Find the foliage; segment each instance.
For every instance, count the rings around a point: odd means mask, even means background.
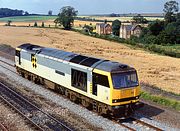
[[[49,10],[48,13],[49,16],[52,16],[52,10]]]
[[[164,19],[165,19],[166,24],[173,22],[177,21],[176,20],[175,15],[171,12],[167,12],[165,15]]]
[[[12,21],[10,20],[7,21],[7,26],[11,26]]]
[[[34,24],[34,27],[37,27],[38,25],[36,21]]]
[[[156,35],[154,36],[158,35],[159,35],[159,34],[164,28],[164,22],[162,21],[156,20],[156,21],[149,24],[148,26],[149,32],[151,35]]]
[[[133,19],[135,22],[136,23],[144,23],[142,24],[148,23],[147,19],[142,16],[139,14],[138,15],[133,17]]]
[[[7,8],[0,8],[0,17],[4,17],[17,16],[23,16],[24,11],[23,10],[19,10],[15,9],[15,10]]]
[[[78,11],[76,11],[73,7],[69,6],[64,6],[66,7],[62,7],[59,14],[58,15],[58,19],[57,17],[56,22],[61,24],[62,26],[63,24],[64,29],[68,30],[71,29],[72,25],[74,21],[75,16],[77,16]]]
[[[113,35],[119,36],[119,31],[121,26],[121,22],[118,20],[114,20],[112,23],[112,29]]]
[[[147,92],[143,92],[142,90],[141,94],[141,98],[146,99],[144,100],[149,100],[162,105],[173,108],[174,109],[180,111],[180,102],[173,99],[167,98],[166,98],[162,96],[153,95]]]
[[[24,16],[28,16],[29,14],[26,10],[24,13]]]
[[[177,12],[179,11],[178,2],[172,0],[167,2],[164,4],[164,9],[163,10],[165,13],[172,12],[172,13]]]
[[[175,1],[168,1],[170,2],[166,2],[164,6],[164,10],[166,14],[165,15],[165,21],[161,21],[157,20],[149,24],[148,27],[143,29],[141,33],[140,38],[139,38],[142,43],[147,44],[171,45],[180,44],[180,36],[179,38],[180,30],[180,13],[174,13],[177,12],[179,10],[178,3]],[[172,55],[171,53],[170,55]],[[174,54],[173,55],[174,57]]]
[[[141,42],[143,41],[138,38],[134,36],[133,35],[129,41],[129,39],[127,40],[117,37],[119,36],[105,35],[100,35],[96,33],[89,34],[88,32],[85,32],[81,30],[75,29],[73,29],[73,31],[80,32],[82,34],[98,38],[104,39],[106,40],[118,42],[122,44],[123,43],[125,43],[133,46],[133,48],[142,48],[146,50],[160,54],[161,54],[173,57],[180,58],[180,44],[174,45],[166,45],[168,46],[161,45],[151,44],[153,43],[149,42],[149,44],[141,44]],[[153,42],[155,37],[148,38],[149,40],[150,41],[150,38]],[[156,39],[158,39],[157,37]],[[155,41],[154,43],[156,43]]]
[[[43,21],[41,27],[45,27],[45,25]]]
[[[169,1],[165,3],[164,6],[164,10],[163,10],[165,13],[165,20],[167,24],[173,22],[175,22],[176,18],[175,17],[175,12],[176,14],[179,10],[178,2],[174,1]]]
[[[85,32],[92,33],[94,29],[91,25],[84,25],[83,29],[84,29]]]

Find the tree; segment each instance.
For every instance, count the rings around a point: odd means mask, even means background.
[[[29,14],[26,10],[24,14],[26,16],[28,16]]]
[[[15,16],[23,16],[24,12],[23,10],[19,10],[15,9],[15,10],[7,8],[0,8],[0,17],[4,17]]]
[[[155,20],[157,21],[153,22],[150,24],[148,26],[150,33],[150,34],[155,36],[159,35],[159,34],[164,28],[164,22],[163,21]]]
[[[180,26],[180,13],[177,13],[176,16],[176,22],[179,23]]]
[[[174,1],[169,1],[164,4],[164,9],[163,10],[165,13],[165,18],[164,16],[166,23],[167,24],[173,22],[176,20],[175,16],[175,12],[176,14],[179,10],[178,2]]]
[[[58,18],[54,20],[55,26],[56,28],[57,26],[57,24],[60,23]]]
[[[93,31],[93,27],[89,25],[84,25],[83,29],[84,29],[86,33],[87,31],[90,35]]]
[[[45,27],[45,25],[43,21],[41,26],[44,27]]]
[[[114,35],[119,36],[119,32],[121,25],[121,21],[117,20],[114,20],[112,23],[112,31]]]
[[[106,20],[105,18],[104,23],[107,24],[107,19]]]
[[[78,11],[76,11],[73,7],[69,6],[64,6],[66,7],[62,7],[59,14],[58,13],[58,17],[55,21],[61,24],[62,26],[63,24],[64,29],[68,30],[71,29],[72,25],[73,25],[75,16],[77,16]]]
[[[38,25],[36,21],[34,24],[34,27],[37,27]]]
[[[169,1],[164,4],[164,9],[162,10],[166,13],[171,12],[169,13],[174,13],[179,11],[178,2],[174,1]]]
[[[11,26],[12,21],[10,20],[7,21],[7,26]]]
[[[52,10],[49,10],[48,13],[49,16],[52,16]]]
[[[139,14],[138,15],[133,17],[133,20],[137,23],[143,23],[144,24],[148,22],[146,18],[145,18]]]

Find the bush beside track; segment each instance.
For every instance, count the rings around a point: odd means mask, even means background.
[[[155,103],[168,107],[172,108],[178,111],[180,111],[180,102],[176,100],[172,99],[159,95],[152,95],[151,93],[143,91],[141,91],[141,95],[140,98],[144,100],[149,100]]]

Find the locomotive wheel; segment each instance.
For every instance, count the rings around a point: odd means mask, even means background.
[[[77,97],[75,95],[71,94],[70,96],[70,100],[74,102],[77,101]]]
[[[84,107],[88,108],[89,106],[89,102],[88,102],[84,99],[82,99],[82,102],[81,102]]]
[[[99,115],[103,114],[102,109],[102,107],[99,107],[98,110],[98,114],[101,114]]]

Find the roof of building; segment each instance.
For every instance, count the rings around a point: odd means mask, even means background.
[[[128,31],[134,31],[138,26],[141,27],[140,25],[123,25],[126,29]]]
[[[109,26],[110,26],[110,24],[104,23],[98,23],[95,25],[98,25],[102,28]]]
[[[67,52],[65,51],[52,48],[48,48],[36,45],[33,45],[29,43],[27,43],[19,46],[17,47],[23,49],[29,52],[36,54],[43,54],[43,55],[52,57],[56,58],[70,62],[85,66],[98,69],[101,70],[109,72],[117,72],[127,70],[133,69],[134,71],[134,68],[130,67],[127,65],[116,62],[111,61],[102,59],[95,58],[78,54],[73,53],[71,52]]]

